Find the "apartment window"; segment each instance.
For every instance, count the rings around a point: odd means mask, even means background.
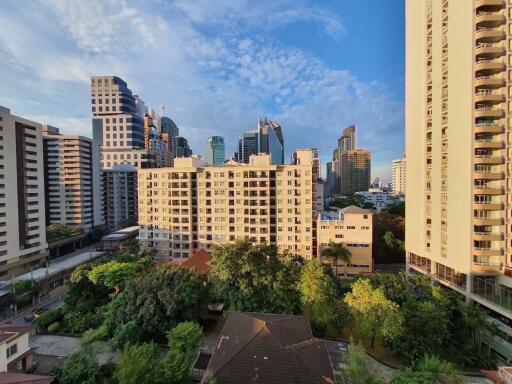
[[[6,357],[8,358],[16,354],[17,352],[17,344],[14,344],[12,345],[6,349]]]

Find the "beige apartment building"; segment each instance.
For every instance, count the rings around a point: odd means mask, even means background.
[[[372,212],[355,206],[350,206],[335,212],[327,212],[319,213],[317,224],[317,233],[318,249],[317,254],[321,255],[323,250],[327,247],[330,241],[341,244],[349,250],[351,255],[348,265],[339,259],[335,273],[341,277],[351,277],[371,274],[373,271],[372,247],[373,243],[373,217]],[[323,259],[327,263],[333,264],[333,260]]]
[[[42,125],[11,114],[9,109],[0,106],[0,280],[7,280],[16,275],[29,271],[31,267],[38,264],[46,258],[47,250],[45,218],[44,175]]]
[[[316,182],[319,176],[319,161],[317,151],[313,149],[300,149],[295,152],[291,165],[277,165],[271,163],[271,157],[266,154],[251,155],[249,165],[231,161],[222,166],[208,166],[198,157],[176,158],[172,168],[144,169],[138,171],[139,223],[139,238],[143,247],[157,250],[161,261],[187,259],[197,248],[210,249],[213,244],[228,243],[246,237],[256,243],[276,244],[283,251],[309,258],[315,257],[317,249],[315,223],[317,216]]]
[[[396,194],[405,194],[406,178],[406,157],[398,159],[392,161],[392,192]]]
[[[44,162],[46,226],[53,224],[57,224],[69,227],[79,227],[88,232],[93,227],[92,172],[92,140],[78,135],[72,136],[59,134],[59,128],[43,125]]]
[[[484,307],[504,332],[512,336],[512,195],[510,175],[512,142],[509,118],[512,106],[509,99],[512,94],[510,83],[511,14],[512,3],[508,0],[407,0],[406,5],[406,150],[407,155],[406,186],[406,246],[408,268],[426,274]],[[507,342],[494,343],[487,341],[502,357],[510,360],[512,356],[512,345]]]

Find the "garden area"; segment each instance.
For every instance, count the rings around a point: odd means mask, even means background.
[[[209,272],[204,274],[170,265],[156,266],[147,255],[118,252],[105,259],[76,268],[70,280],[68,292],[61,309],[45,312],[35,322],[45,332],[81,336],[81,349],[55,372],[61,384],[90,383],[187,383],[190,366],[194,360],[205,330],[211,325],[207,304],[223,302],[227,311],[237,311],[300,314],[309,318],[315,336],[352,341],[345,376],[348,383],[380,383],[378,377],[364,381],[350,381],[352,371],[359,376],[357,355],[366,351],[379,360],[402,369],[392,384],[435,383],[439,381],[418,381],[427,365],[443,377],[457,379],[459,370],[493,367],[493,358],[481,341],[483,332],[493,332],[476,306],[468,306],[452,294],[431,285],[429,280],[421,276],[383,275],[349,281],[336,278],[329,267],[316,260],[305,261],[287,254],[280,254],[275,247],[263,244],[254,245],[245,240],[236,243],[214,247]],[[120,355],[118,363],[100,366],[94,356],[106,350]]]

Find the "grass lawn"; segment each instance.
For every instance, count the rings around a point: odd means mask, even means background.
[[[395,356],[383,346],[382,342],[378,339],[376,339],[374,348],[370,348],[371,339],[361,334],[357,328],[346,328],[341,332],[329,326],[325,333],[326,338],[348,341],[352,337],[356,341],[361,342],[368,354],[383,363],[394,368],[404,368],[405,366],[404,362]]]

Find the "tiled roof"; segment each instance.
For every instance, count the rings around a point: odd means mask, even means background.
[[[196,272],[204,273],[208,271],[210,263],[212,259],[212,255],[207,251],[203,249],[201,249],[196,252],[189,258],[179,265],[189,269],[195,269]]]
[[[2,372],[0,375],[0,383],[5,384],[17,384],[21,383],[26,384],[50,384],[54,382],[54,377],[49,376],[26,374],[6,372]]]
[[[302,316],[255,313],[242,313],[234,312],[229,315],[223,328],[216,347],[205,373],[207,377],[215,376],[218,384],[256,383],[267,384],[334,384],[334,379],[326,348],[322,341],[314,339],[308,321]]]
[[[4,342],[14,337],[16,337],[25,333],[32,331],[33,327],[31,326],[18,326],[6,324],[7,325],[0,325],[0,343]]]
[[[339,210],[341,212],[345,214],[345,213],[349,213],[368,214],[372,214],[372,212],[368,210],[352,205]]]

